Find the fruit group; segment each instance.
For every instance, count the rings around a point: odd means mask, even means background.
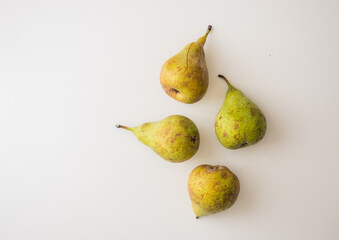
[[[216,135],[220,143],[225,147],[231,149],[237,149],[252,145],[260,141],[265,136],[267,125],[266,120],[264,115],[257,105],[248,98],[239,90],[229,83],[229,81],[222,75],[217,75],[228,83],[228,89],[223,104],[216,117],[215,124],[215,129]]]
[[[185,116],[177,115],[173,115],[157,122],[144,123],[140,126],[132,128],[120,125],[115,126],[117,127],[126,129],[132,131],[137,138],[143,143],[153,149],[159,156],[168,161],[173,162],[182,162],[191,158],[198,151],[200,139],[198,130],[194,122]]]
[[[208,29],[205,35],[200,38],[195,42],[192,42],[187,45],[178,53],[166,61],[161,69],[160,80],[162,87],[169,96],[183,103],[194,103],[200,100],[205,94],[208,87],[209,79],[207,67],[205,59],[204,46],[207,37],[213,26],[208,26]]]
[[[201,165],[197,167],[190,173],[188,181],[188,190],[190,199],[192,203],[192,207],[197,218],[210,214],[219,212],[225,210],[229,208],[234,204],[237,199],[240,189],[240,183],[236,175],[230,171],[227,167],[218,165],[216,166],[205,165]]]

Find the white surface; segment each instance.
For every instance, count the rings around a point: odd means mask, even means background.
[[[339,2],[334,0],[292,1],[157,1],[65,1],[2,1],[0,8],[0,240],[27,239],[101,239],[247,239],[338,239],[339,207],[339,136],[338,120],[339,86],[338,72],[339,54]],[[214,132],[214,118],[223,101],[227,88],[225,83],[216,76],[220,73],[225,74],[233,84],[255,101],[265,113],[268,121],[267,135],[260,144],[237,151],[225,150],[218,142]],[[185,105],[169,98],[159,84],[159,73],[163,63],[187,44],[204,34],[208,24],[214,25],[205,47],[210,76],[210,85],[207,93],[201,101],[192,105]],[[201,134],[201,146],[194,158],[181,164],[173,164],[163,160],[137,140],[131,133],[114,127],[116,123],[132,126],[161,119],[171,114],[180,114],[190,117],[197,125]],[[241,182],[241,192],[235,205],[227,211],[195,220],[186,189],[187,177],[193,168],[203,163],[226,165],[237,174]]]

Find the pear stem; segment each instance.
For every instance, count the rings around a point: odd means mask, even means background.
[[[132,131],[131,130],[131,128],[121,125],[117,124],[116,127],[118,128],[122,128],[128,130]]]
[[[196,41],[198,42],[204,46],[204,45],[206,41],[207,37],[209,34],[212,28],[211,24],[210,26],[209,24],[207,31],[204,36],[203,36]]]
[[[230,83],[226,77],[220,74],[219,73],[218,77],[224,79],[229,87],[233,87]]]

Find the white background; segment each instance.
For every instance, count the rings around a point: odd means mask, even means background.
[[[165,1],[116,1],[92,0],[24,1],[0,0],[0,240],[29,239],[35,240],[86,239],[230,239],[234,240],[263,239],[339,239],[339,136],[339,78],[339,2],[335,0],[321,0]],[[240,150],[229,150],[222,147],[215,136],[214,129],[215,116],[223,101],[228,86],[216,76],[220,73],[226,75],[232,83],[258,104],[265,114],[268,122],[267,134],[259,144]],[[159,73],[163,63],[187,44],[204,34],[209,23],[214,26],[205,46],[205,50],[211,83],[206,95],[200,102],[190,105],[181,104],[167,96],[160,86]],[[132,133],[113,127],[117,123],[134,126],[150,121],[156,121],[173,114],[182,114],[192,119],[200,129],[201,143],[198,153],[189,161],[178,164],[166,162],[137,140]],[[191,170],[201,164],[219,164],[228,166],[241,180],[241,191],[237,202],[230,210],[195,220],[186,188],[187,178]]]

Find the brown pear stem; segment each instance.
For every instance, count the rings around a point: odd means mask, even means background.
[[[122,128],[128,130],[132,131],[131,130],[131,128],[121,125],[117,124],[116,127],[118,128]]]
[[[218,77],[224,79],[229,87],[233,87],[230,83],[226,77],[220,74],[219,73]]]

